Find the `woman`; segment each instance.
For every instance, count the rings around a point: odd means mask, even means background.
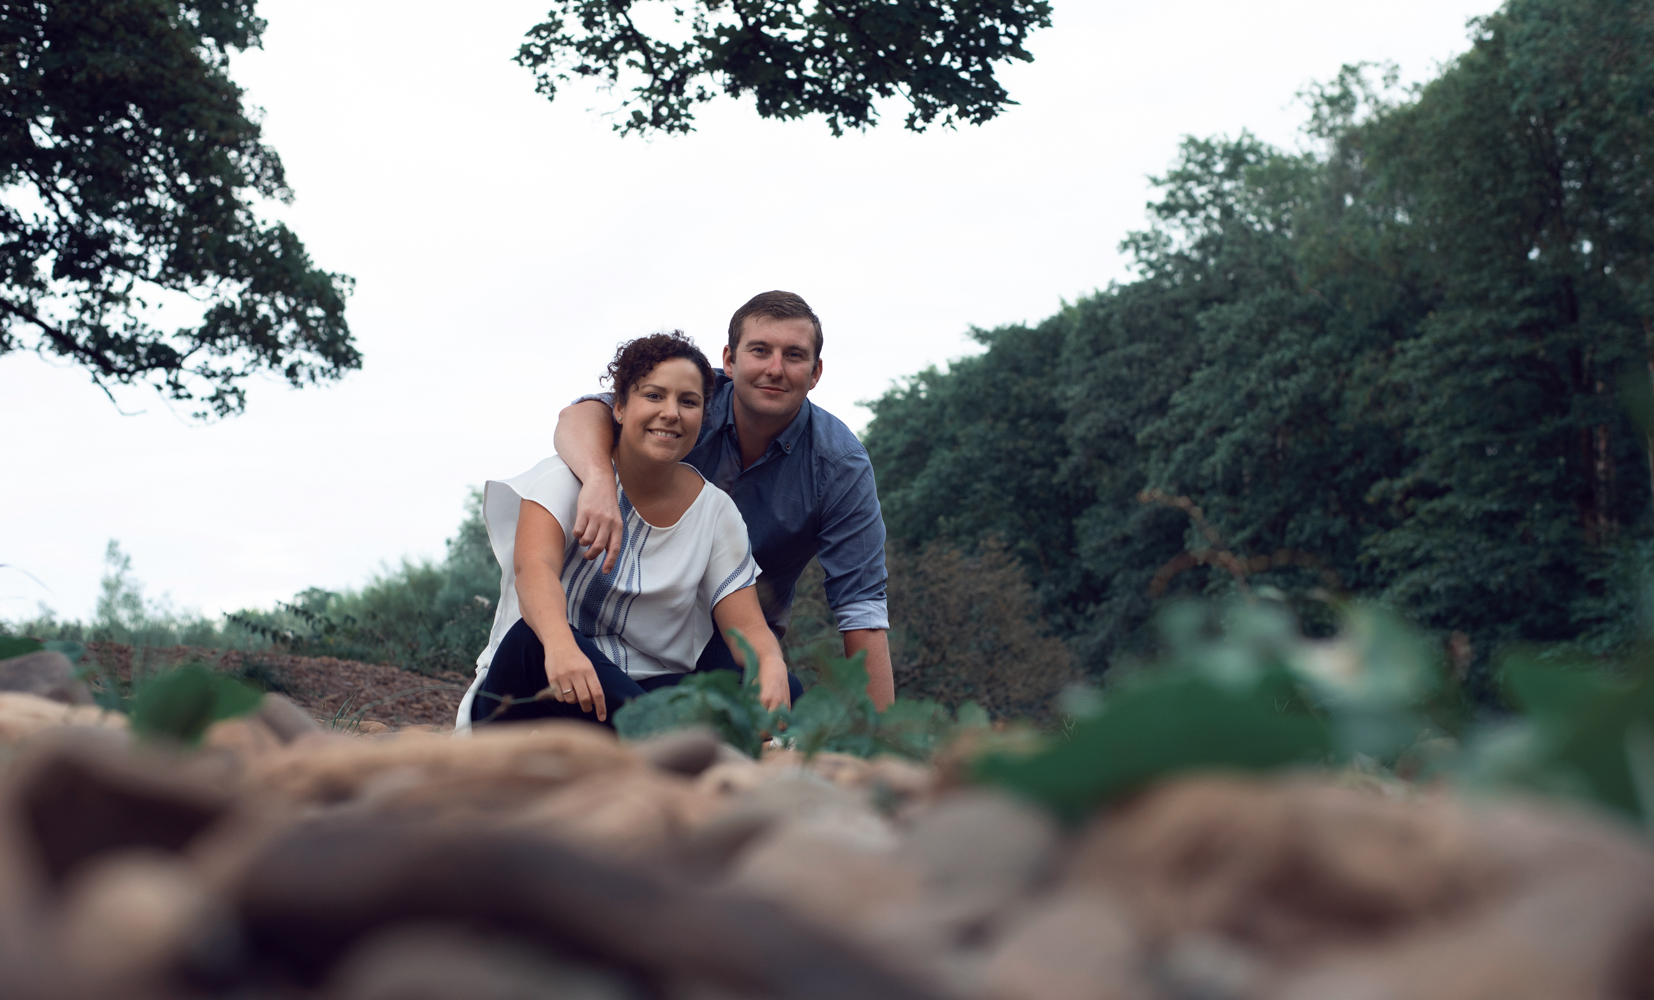
[[[716,630],[726,638],[732,666],[740,660],[730,630],[740,631],[758,655],[759,700],[768,708],[790,705],[793,692],[778,643],[766,624],[754,588],[759,572],[750,552],[745,525],[732,500],[681,460],[696,442],[714,375],[704,355],[680,332],[645,337],[623,344],[607,371],[615,392],[614,418],[618,426],[613,456],[626,528],[621,552],[610,574],[601,572],[601,560],[583,560],[571,532],[581,483],[555,455],[515,479],[485,485],[484,516],[502,572],[501,596],[489,645],[479,658],[478,677],[461,704],[455,729],[466,732],[473,723],[550,717],[583,718],[612,726],[611,715],[629,698],[677,682],[692,669]]]

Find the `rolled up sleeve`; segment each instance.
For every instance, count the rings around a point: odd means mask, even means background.
[[[835,459],[831,476],[825,477],[827,491],[821,511],[818,558],[824,572],[825,597],[834,614],[838,630],[889,629],[886,587],[887,575],[884,555],[886,535],[871,465],[865,451],[858,450]]]

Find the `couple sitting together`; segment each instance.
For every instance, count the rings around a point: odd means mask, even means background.
[[[760,699],[767,708],[791,705],[801,686],[787,671],[778,640],[788,625],[797,579],[812,557],[819,559],[846,656],[865,651],[871,699],[881,711],[894,697],[887,633],[883,524],[869,458],[852,431],[806,398],[821,377],[822,326],[802,297],[780,291],[759,294],[734,313],[720,371],[681,333],[652,335],[623,344],[607,371],[613,393],[583,397],[563,410],[553,438],[557,454],[514,479],[486,483],[483,516],[502,572],[501,595],[489,644],[478,660],[477,677],[458,709],[457,731],[488,721],[576,717],[612,726],[611,715],[628,699],[677,682],[692,671],[743,670],[732,631],[743,634],[757,656]]]

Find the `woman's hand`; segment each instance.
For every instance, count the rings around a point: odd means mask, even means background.
[[[554,700],[569,704],[578,703],[583,713],[595,713],[599,722],[606,720],[606,705],[602,688],[590,660],[576,646],[570,650],[562,650],[554,654],[551,649],[547,649],[545,668],[548,683]]]
[[[758,674],[759,688],[759,700],[766,710],[774,711],[778,708],[791,708],[790,689],[785,662],[779,658],[770,658],[761,656]]]

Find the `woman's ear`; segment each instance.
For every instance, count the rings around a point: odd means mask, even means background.
[[[611,408],[612,418],[617,425],[624,423],[624,418],[625,404],[617,397]]]

